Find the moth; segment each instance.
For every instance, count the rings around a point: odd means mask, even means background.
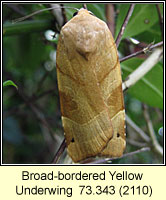
[[[81,8],[74,17],[63,26],[61,30],[57,47],[57,55],[56,60],[57,74],[62,120],[66,140],[67,152],[74,162],[79,162],[87,158],[98,156],[118,157],[122,156],[124,150],[126,145],[125,138],[125,118],[124,101],[123,97],[121,71],[116,46],[112,35],[105,22],[92,15],[88,10]]]

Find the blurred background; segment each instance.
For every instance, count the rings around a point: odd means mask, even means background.
[[[73,15],[76,11],[72,9],[58,9],[49,11],[45,11],[31,17],[21,22],[16,23],[12,23],[13,20],[27,15],[42,9],[52,7],[59,7],[61,4],[3,4],[3,82],[10,80],[19,88],[11,85],[3,87],[3,164],[47,164],[51,163],[56,153],[64,138],[63,130],[61,122],[61,115],[59,103],[59,96],[57,87],[56,70],[56,50],[60,29]],[[144,147],[150,147],[150,151],[146,151],[123,158],[114,160],[113,163],[126,164],[159,164],[163,163],[163,158],[162,153],[156,150],[149,132],[148,121],[151,122],[155,138],[161,148],[163,144],[163,63],[161,60],[140,80],[133,86],[124,92],[126,113],[130,119],[143,133],[145,138],[141,137],[135,129],[127,122],[127,145],[125,153],[132,152]],[[118,49],[120,59],[144,48],[162,41],[162,25],[163,4],[136,4],[132,15],[124,33]],[[114,37],[117,37],[130,5],[128,4],[86,4],[88,9],[96,16],[107,23]],[[148,50],[146,54],[142,54],[121,63],[122,75],[123,80],[143,62],[152,52]],[[63,5],[77,8],[81,8],[83,4],[63,4]],[[66,150],[61,157],[60,164],[65,162]],[[146,114],[148,115],[149,119],[147,119]]]

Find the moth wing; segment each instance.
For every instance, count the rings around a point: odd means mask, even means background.
[[[124,114],[124,107],[120,66],[114,41],[110,32],[106,24],[97,18],[86,13],[76,16],[65,25],[61,31],[57,51],[57,73],[61,107],[63,125],[69,154],[75,163],[88,157],[99,155],[104,156],[121,156],[123,152],[125,145]]]

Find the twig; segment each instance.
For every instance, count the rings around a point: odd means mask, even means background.
[[[163,36],[163,18],[161,14],[160,8],[158,4],[156,4],[157,11],[158,13],[160,26],[161,32],[162,38]]]
[[[83,7],[85,9],[87,9],[87,6],[84,2]]]
[[[135,151],[124,154],[122,154],[124,155],[120,157],[110,158],[101,159],[88,163],[89,164],[101,164],[110,162],[114,160],[121,159],[127,157],[132,156],[139,153],[147,151],[150,151],[150,148],[148,147],[144,147]]]
[[[125,116],[127,124],[130,125],[131,129],[132,127],[134,131],[135,130],[144,141],[148,143],[150,142],[150,139],[145,132],[136,125],[126,114],[126,118]]]
[[[144,115],[146,121],[150,136],[152,140],[153,146],[157,153],[158,152],[162,157],[163,155],[163,149],[158,142],[154,131],[152,121],[151,123],[150,117],[149,115],[147,106],[144,104],[143,103]]]
[[[163,45],[163,41],[162,41],[158,43],[153,45],[149,45],[141,50],[131,54],[120,59],[118,60],[121,62],[122,62],[136,56],[141,54],[144,53],[145,54],[149,51],[157,47],[159,47]]]
[[[67,18],[66,13],[64,7],[64,5],[62,4],[60,4],[62,12],[63,20],[63,25],[68,21]]]
[[[57,8],[57,6],[53,6],[55,7],[40,9],[42,10],[38,10],[30,14],[20,18],[13,20],[13,23],[17,23],[29,18],[33,16],[43,12],[43,11],[47,11],[55,9],[60,9],[58,8],[60,7]],[[78,11],[78,9],[73,7],[65,6],[65,8],[68,8],[73,9]],[[59,4],[54,4],[57,5]]]
[[[57,164],[57,163],[59,160],[61,155],[65,149],[66,148],[66,144],[65,139],[64,139],[59,148],[54,157],[54,160],[53,158],[52,164]]]
[[[161,55],[162,55],[163,50],[160,46],[160,48],[156,48],[152,54],[138,67],[135,71],[131,73],[123,83],[122,85],[123,91],[124,91],[133,85],[139,80],[149,71],[154,67],[157,62],[161,59]]]
[[[25,16],[25,13],[22,11],[16,6],[12,4],[7,4],[5,5],[14,11],[22,16]]]
[[[114,5],[112,4],[106,4],[105,7],[106,16],[108,28],[109,28],[113,36],[114,36],[115,28],[114,13]]]
[[[31,97],[33,98],[29,98],[33,101],[35,101],[45,96],[46,95],[50,94],[55,92],[57,90],[54,88],[46,91],[45,91],[39,95],[34,97],[35,98]]]
[[[11,115],[19,112],[19,110],[23,110],[25,106],[26,103],[24,101],[23,103],[15,107],[14,107],[8,111],[4,112],[3,117],[5,118]],[[31,96],[33,97],[29,97],[29,101],[33,102],[33,103],[46,95],[48,95],[55,92],[57,90],[54,88],[46,91],[45,91],[39,95],[38,96],[34,95]]]
[[[158,108],[154,108],[155,111],[158,117],[158,121],[156,122],[160,122],[163,121],[163,112]]]
[[[146,147],[147,145],[147,143],[145,143],[137,141],[130,139],[126,139],[127,143],[132,145],[135,146],[142,147]]]
[[[49,5],[53,8],[56,8],[51,11],[51,12],[53,15],[56,21],[56,24],[54,25],[58,26],[56,28],[57,30],[64,25],[64,20],[62,12],[62,9],[60,4],[57,4],[53,3],[55,4],[51,4]]]
[[[41,89],[43,84],[47,77],[48,77],[49,73],[47,70],[41,78],[37,85],[37,88],[35,93],[36,93]]]
[[[36,116],[38,120],[40,120],[43,125],[44,125],[48,128],[50,135],[55,142],[56,140],[55,136],[56,138],[56,136],[54,132],[49,125],[46,120],[44,114],[39,111],[35,105],[31,102],[27,96],[24,95],[26,94],[22,94],[24,93],[20,90],[20,86],[18,92],[18,93],[20,96],[31,109]]]
[[[119,33],[116,40],[116,45],[118,49],[119,44],[125,29],[131,16],[134,9],[135,4],[131,4],[130,6],[127,14],[123,24],[122,25]]]

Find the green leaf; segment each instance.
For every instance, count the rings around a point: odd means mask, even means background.
[[[35,32],[41,32],[52,28],[52,21],[50,20],[38,20],[28,21],[29,20],[21,22],[15,24],[9,23],[4,24],[3,27],[3,36],[8,36],[12,35],[25,34]]]
[[[155,4],[136,4],[132,15],[129,21],[125,30],[122,38],[131,37],[132,37],[150,29],[159,19],[157,11]],[[119,14],[117,20],[116,31],[115,36],[117,37],[118,34],[122,24],[124,20],[129,8],[129,4],[121,4]]]
[[[13,86],[17,89],[18,89],[17,85],[12,81],[10,80],[6,80],[8,81],[3,82],[3,87],[8,86]]]
[[[135,84],[135,85],[128,89],[128,93],[142,102],[143,102],[149,105],[149,106],[156,107],[163,109],[163,69],[161,64],[159,63],[158,63],[141,79]],[[133,58],[131,59],[126,61],[121,64],[123,71],[123,80],[143,62],[143,60],[138,58]]]
[[[65,8],[67,19],[70,20],[73,16],[74,13],[78,11],[75,10],[70,8]],[[82,4],[76,4],[72,3],[70,4],[69,2],[68,4],[64,4],[64,6],[69,7],[78,8],[79,10],[82,6]]]
[[[143,41],[147,43],[151,43],[153,40],[155,44],[156,43],[157,43],[161,41],[162,40],[162,36],[160,27],[159,23],[157,23],[151,27],[146,31],[143,32],[138,35],[137,35],[133,37],[139,41]]]
[[[97,17],[104,21],[106,20],[105,15],[105,9],[104,4],[87,4],[87,6],[88,10],[89,10]]]
[[[32,76],[35,72],[35,71],[41,64],[45,62],[45,60],[49,58],[50,51],[52,48],[51,46],[45,45],[38,33],[33,33],[31,34],[27,34],[19,36],[14,36],[3,38],[4,40],[4,53],[6,56],[6,51],[8,48],[7,54],[8,58],[6,61],[8,67],[7,70],[9,71],[13,71],[13,75],[18,75],[18,80],[20,76],[25,76],[27,80],[28,79],[32,80]]]

